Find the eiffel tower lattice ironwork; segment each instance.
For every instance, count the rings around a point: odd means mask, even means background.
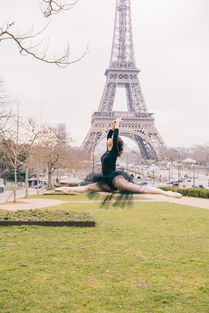
[[[91,127],[83,143],[81,148],[88,152],[92,152],[95,148],[97,144],[105,138],[107,129],[117,117],[122,116],[123,119],[120,128],[120,135],[128,137],[136,142],[141,152],[143,158],[149,160],[157,160],[160,158],[165,145],[154,124],[154,114],[148,112],[142,92],[138,76],[139,71],[135,64],[135,60],[132,35],[131,8],[130,0],[116,0],[116,7],[114,33],[110,63],[109,67],[105,73],[107,79],[100,105],[98,111],[93,113],[91,121]],[[122,87],[126,89],[127,111],[112,111],[117,87]]]

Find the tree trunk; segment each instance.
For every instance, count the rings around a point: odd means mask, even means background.
[[[36,190],[37,196],[39,193],[39,187],[38,189],[39,185],[39,170],[36,170],[36,175],[37,183],[36,188],[37,186]],[[35,184],[34,187],[35,189]]]
[[[16,202],[17,194],[17,167],[15,163],[14,170],[14,202]]]
[[[48,190],[53,189],[52,181],[52,177],[53,171],[51,167],[51,166],[48,165]]]
[[[29,185],[28,182],[28,176],[29,168],[27,164],[26,163],[25,174],[25,198],[28,198]]]

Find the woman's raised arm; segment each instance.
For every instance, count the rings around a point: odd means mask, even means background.
[[[117,153],[118,151],[118,142],[119,130],[119,126],[122,119],[121,117],[120,117],[116,119],[115,122],[115,126],[113,134],[113,146],[112,150]]]

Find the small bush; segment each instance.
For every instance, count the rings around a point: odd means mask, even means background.
[[[167,187],[161,187],[162,190],[168,191],[172,191],[180,193],[184,196],[200,198],[204,198],[209,199],[209,190],[207,190],[199,188],[185,188]]]

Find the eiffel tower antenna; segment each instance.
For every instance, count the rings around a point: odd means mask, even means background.
[[[120,116],[123,118],[120,128],[120,135],[130,138],[137,143],[143,158],[149,160],[159,160],[165,148],[165,144],[163,141],[154,124],[154,113],[149,113],[144,99],[138,76],[139,71],[136,66],[134,52],[132,32],[131,9],[131,0],[116,0],[115,19],[114,31],[111,56],[109,67],[105,72],[106,78],[106,83],[98,111],[93,113],[91,121],[91,127],[81,147],[84,151],[91,152],[94,150],[96,145],[106,137],[107,128],[112,124],[113,120]],[[125,88],[127,104],[127,111],[113,111],[113,107],[116,91],[119,87]]]

